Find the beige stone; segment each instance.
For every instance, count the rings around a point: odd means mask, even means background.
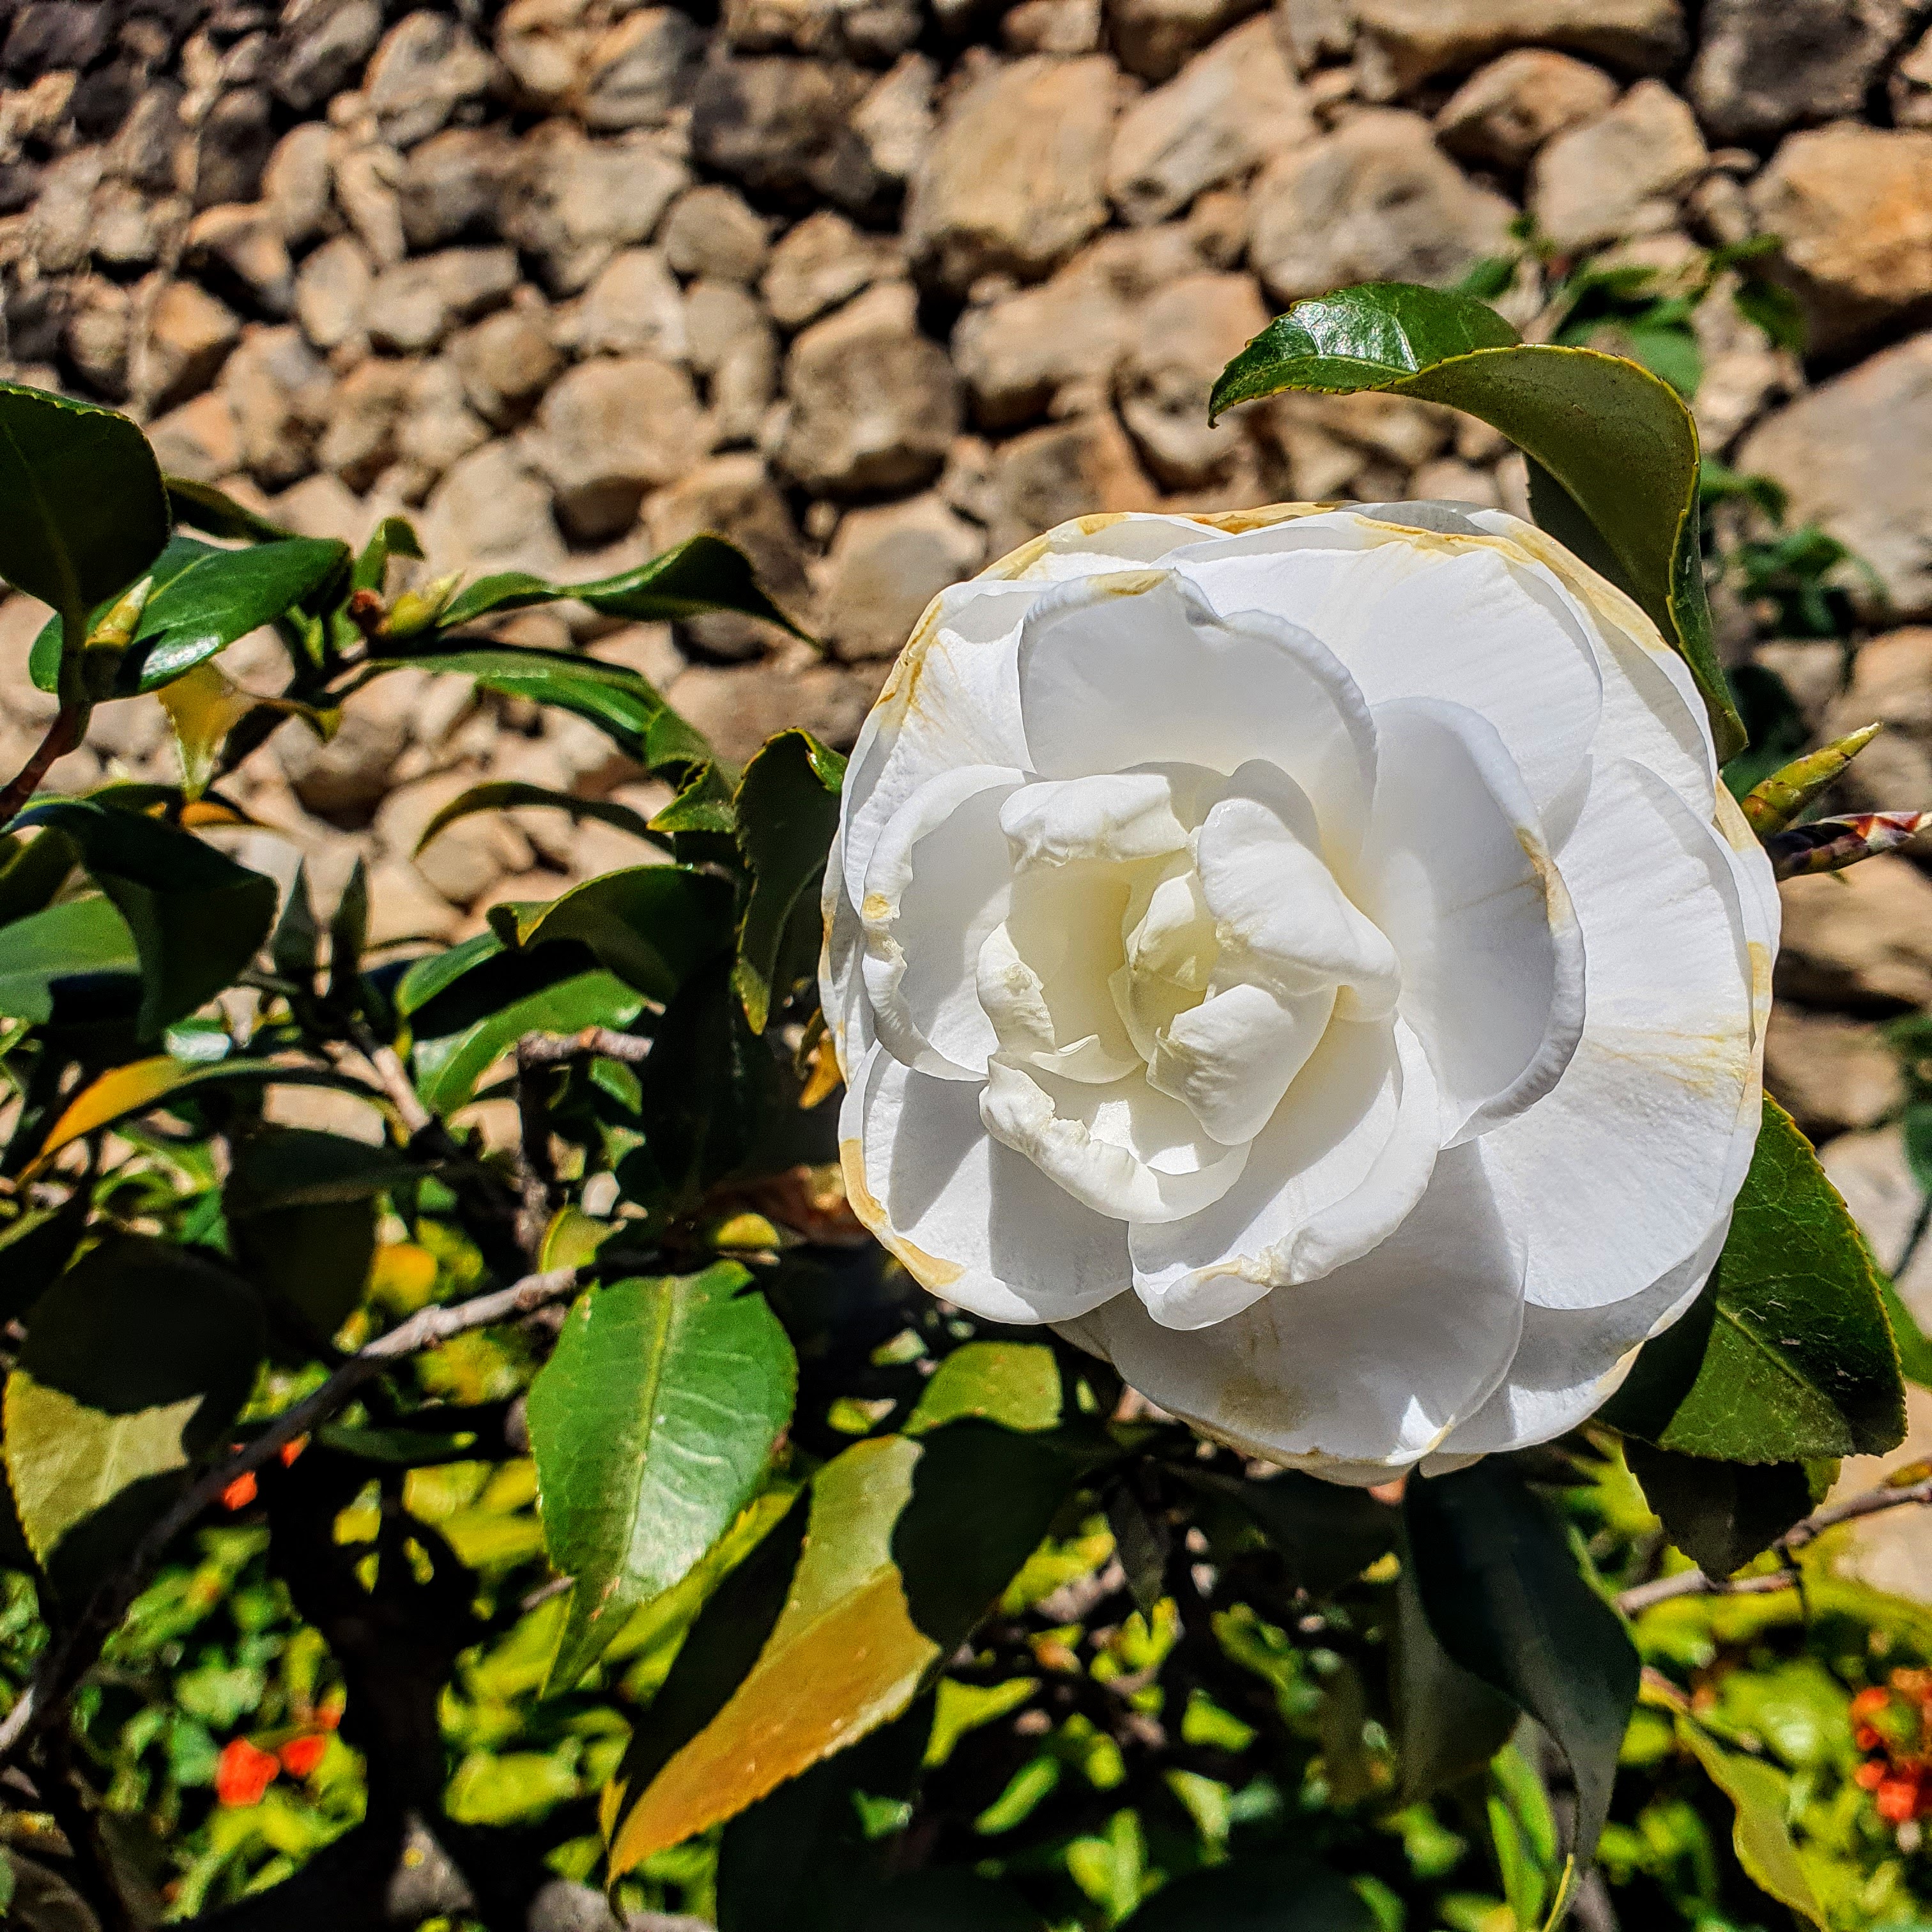
[[[424,544],[440,569],[466,568],[476,572],[519,568],[551,578],[565,574],[567,554],[550,513],[549,490],[517,448],[506,441],[488,443],[458,461],[430,494],[420,524]]]
[[[660,250],[631,247],[620,251],[602,269],[580,298],[558,313],[554,327],[557,340],[580,353],[648,353],[666,360],[683,360],[688,348],[682,297]]]
[[[229,476],[242,464],[242,443],[234,415],[226,398],[217,392],[200,394],[148,424],[147,434],[164,471],[197,481],[212,482]]]
[[[261,506],[272,520],[301,536],[337,540],[358,548],[370,534],[375,519],[362,501],[337,477],[326,472],[308,476]]]
[[[683,312],[688,360],[693,370],[709,378],[709,401],[719,448],[758,442],[777,387],[780,358],[777,337],[764,310],[748,291],[735,284],[700,279],[686,290]]]
[[[1574,249],[1666,226],[1676,218],[1675,196],[1694,178],[1706,163],[1706,148],[1690,110],[1660,81],[1644,80],[1630,89],[1612,110],[1550,140],[1538,153],[1530,171],[1529,203],[1540,231],[1560,248]]]
[[[1465,70],[1516,44],[1541,44],[1600,58],[1617,67],[1641,72],[1660,72],[1672,65],[1684,49],[1685,29],[1677,0],[1356,0],[1354,10],[1363,30],[1374,38],[1389,59],[1395,85],[1404,92],[1437,74]]]
[[[470,405],[488,424],[500,430],[524,420],[563,366],[563,357],[553,341],[538,308],[520,304],[490,316],[452,339],[448,352]]]
[[[702,35],[688,14],[674,7],[656,5],[627,14],[593,40],[587,52],[577,98],[578,112],[586,126],[603,130],[662,125],[686,96],[692,68],[702,52]]]
[[[1875,570],[1896,618],[1932,614],[1932,554],[1925,538],[1932,525],[1932,334],[1922,334],[1878,353],[1787,405],[1750,434],[1736,458],[1738,468],[1769,476],[1788,493],[1792,524],[1816,522],[1849,547]]]
[[[959,422],[957,382],[944,350],[918,332],[916,299],[909,285],[894,282],[875,287],[796,338],[785,362],[784,386],[792,412],[778,456],[782,468],[806,488],[834,494],[905,488],[923,483],[938,471]]]
[[[1114,115],[1112,64],[1100,56],[1064,60],[1036,56],[991,71],[964,89],[951,105],[911,184],[904,230],[910,254],[944,286],[963,292],[983,274],[1000,271],[1036,280],[1066,259],[1107,220],[1104,177]]]
[[[1848,1130],[1870,1129],[1890,1117],[1903,1106],[1905,1095],[1898,1060],[1877,1024],[1811,1011],[1781,1000],[1775,1004],[1766,1040],[1765,1076],[1767,1088],[1792,1114],[1801,1127],[1815,1142]]]
[[[496,63],[454,16],[424,9],[407,14],[386,33],[371,59],[364,81],[364,94],[384,140],[403,149],[434,134],[466,103],[478,100],[489,92],[498,77]]]
[[[1470,183],[1436,146],[1428,122],[1416,114],[1379,110],[1365,112],[1322,140],[1280,158],[1264,170],[1255,189],[1250,254],[1272,298],[1282,304],[1352,282],[1378,279],[1440,283],[1452,280],[1479,258],[1504,247],[1514,210],[1504,198]]]
[[[335,196],[352,230],[362,241],[372,261],[380,266],[400,262],[406,251],[406,233],[398,183],[406,177],[402,155],[386,145],[369,142],[338,146],[334,166]]]
[[[1888,321],[1932,303],[1932,130],[1886,130],[1845,124],[1793,135],[1785,142],[1750,189],[1750,204],[1762,229],[1781,238],[1780,265],[1804,308],[1813,349],[1833,350],[1854,344]]]
[[[328,373],[293,326],[254,326],[248,328],[223,369],[220,388],[234,415],[244,465],[265,488],[276,488],[297,479],[313,467],[315,446],[329,410],[334,385]]]
[[[666,693],[674,708],[704,734],[727,760],[742,765],[772,734],[790,727],[802,727],[836,748],[849,748],[882,682],[885,665],[850,668],[819,662],[808,648],[801,646],[803,655],[782,664],[727,668],[695,664],[682,673]]]
[[[766,222],[734,190],[719,183],[705,183],[693,188],[677,199],[664,220],[662,239],[666,260],[677,274],[745,284],[756,281],[769,256],[770,243]]]
[[[231,310],[194,283],[176,280],[166,282],[152,306],[146,348],[147,361],[137,380],[155,408],[166,409],[208,387],[240,335],[241,323]]]
[[[274,225],[286,245],[294,249],[326,234],[334,217],[332,201],[333,135],[326,122],[310,122],[298,124],[282,137],[269,157],[262,175],[262,198]]]
[[[595,143],[569,122],[553,121],[536,128],[521,142],[506,186],[502,226],[506,238],[537,258],[544,281],[554,293],[568,294],[584,288],[620,248],[649,239],[665,208],[688,180],[682,164],[644,133]]]
[[[1868,860],[1840,874],[1814,874],[1786,881],[1781,889],[1784,923],[1776,971],[1780,992],[1809,1004],[1864,1010],[1932,1004],[1932,883],[1906,858],[1886,856]]]
[[[452,128],[439,133],[412,149],[401,166],[394,187],[403,230],[412,250],[424,252],[461,241],[485,241],[496,238],[504,184],[516,155],[516,143],[500,128]]]
[[[1228,27],[1258,9],[1258,0],[1106,0],[1104,11],[1108,40],[1124,68],[1155,84],[1170,80],[1192,56],[1220,36]]]
[[[374,272],[366,251],[354,237],[343,234],[323,243],[305,259],[296,278],[294,314],[311,344],[327,352],[362,338]]]
[[[1862,645],[1852,657],[1850,682],[1826,710],[1820,729],[1834,738],[1874,722],[1886,727],[1847,769],[1838,786],[1846,806],[1868,810],[1914,808],[1932,803],[1932,628],[1911,627],[1889,632]]]
[[[1132,445],[1111,412],[1099,412],[1016,436],[998,452],[992,487],[995,509],[988,548],[996,557],[1070,518],[1100,511],[1152,508],[1157,496],[1136,461]]]
[[[1142,308],[1118,379],[1118,410],[1151,477],[1168,489],[1196,489],[1226,482],[1251,440],[1244,422],[1234,418],[1210,428],[1208,418],[1208,394],[1225,365],[1265,324],[1268,315],[1251,275],[1202,273],[1174,283]]]
[[[1523,167],[1545,142],[1564,130],[1608,112],[1616,99],[1616,85],[1601,69],[1550,49],[1524,48],[1504,55],[1471,76],[1436,116],[1435,126],[1443,146],[1460,158],[1513,170]]]
[[[552,484],[559,518],[581,541],[595,541],[619,534],[632,524],[646,490],[671,481],[693,467],[711,447],[711,430],[686,374],[674,365],[649,356],[604,358],[580,364],[550,387],[535,418],[531,447],[537,466]]]
[[[929,145],[934,128],[933,98],[939,72],[936,64],[928,55],[908,52],[868,89],[852,112],[850,125],[862,144],[872,169],[881,180],[892,186],[903,185],[916,172]]]
[[[1175,79],[1142,97],[1123,114],[1107,164],[1108,191],[1123,219],[1133,226],[1159,222],[1186,208],[1203,190],[1239,178],[1273,157],[1307,143],[1317,131],[1312,112],[1271,20],[1263,17],[1244,24],[1190,62]]]
[[[1885,57],[1897,46],[1914,9],[1904,0],[1782,0],[1769,9],[1756,0],[1706,0],[1699,26],[1699,52],[1688,79],[1688,93],[1702,122],[1722,141],[1756,142],[1798,123],[1858,116]]]
[[[929,493],[904,502],[850,511],[842,520],[827,557],[824,633],[844,659],[890,657],[898,653],[930,600],[944,588],[972,574],[985,558],[984,532],[956,513],[937,494]]]
[[[1116,363],[1135,327],[1136,316],[1162,286],[1198,272],[1203,263],[1189,236],[1177,224],[1162,224],[1150,230],[1100,236],[1046,283],[966,310],[956,326],[952,345],[954,364],[970,388],[976,418],[988,430],[1015,427],[1043,413],[1062,416],[1104,405],[1111,388]]]
[[[519,104],[541,111],[554,111],[566,105],[578,88],[586,56],[599,30],[596,17],[586,0],[512,0],[497,16],[494,44]]]
[[[365,490],[394,458],[396,429],[407,407],[417,364],[406,360],[373,358],[363,362],[338,385],[317,451],[318,460],[325,469],[342,478],[352,490]]]
[[[514,251],[502,247],[448,249],[386,268],[376,276],[367,298],[364,316],[368,334],[377,346],[407,354],[434,349],[453,328],[506,303],[518,284],[520,272]]]
[[[419,874],[442,898],[458,906],[469,907],[503,877],[527,871],[535,859],[530,843],[508,816],[498,812],[475,814],[455,821],[418,851],[418,844],[435,814],[476,785],[481,775],[471,770],[440,774],[388,792],[376,813],[371,828],[378,850],[388,857],[413,864]]]
[[[874,283],[903,272],[896,249],[889,238],[863,233],[836,212],[820,209],[790,229],[773,249],[760,288],[766,309],[782,328],[796,329]]]
[[[188,231],[184,259],[189,266],[214,278],[240,286],[257,309],[272,316],[286,316],[292,305],[294,289],[293,268],[285,242],[262,204],[232,204],[208,208],[194,218]]]
[[[751,560],[762,588],[794,619],[808,619],[809,592],[802,542],[788,506],[758,457],[745,452],[715,457],[652,497],[648,507],[649,536],[654,549],[666,549],[705,530],[724,536],[739,546]],[[758,656],[778,640],[771,626],[735,613],[705,614],[681,626],[708,655],[735,659]],[[655,682],[668,666],[655,658],[650,674]]]

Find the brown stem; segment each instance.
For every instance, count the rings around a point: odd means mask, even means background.
[[[1770,1546],[1782,1560],[1808,1546],[1828,1530],[1839,1525],[1903,1507],[1932,1504],[1932,1475],[1918,1475],[1924,1465],[1907,1466],[1918,1480],[1901,1484],[1895,1478],[1871,1490],[1823,1505],[1789,1529]],[[1729,1579],[1712,1579],[1700,1569],[1692,1568],[1623,1591],[1616,1600],[1618,1610],[1631,1618],[1657,1604],[1682,1596],[1765,1594],[1798,1586],[1801,1574],[1786,1562],[1777,1571]]]
[[[20,772],[0,794],[0,827],[9,824],[31,798],[51,765],[78,745],[85,724],[86,712],[80,708],[63,706],[51,722],[42,741]]]
[[[458,1334],[521,1316],[575,1292],[582,1270],[560,1268],[528,1275],[506,1288],[458,1304],[430,1306],[364,1347],[316,1390],[275,1418],[258,1436],[194,1481],[138,1542],[124,1566],[96,1590],[70,1633],[46,1653],[32,1681],[0,1726],[0,1762],[53,1722],[134,1599],[160,1564],[175,1540],[240,1478],[266,1468],[286,1447],[339,1412],[363,1386],[392,1361],[440,1346]]]

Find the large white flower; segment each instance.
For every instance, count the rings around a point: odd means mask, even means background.
[[[1550,1438],[1592,1412],[1612,1389],[1635,1348],[1694,1299],[1720,1246],[1756,1136],[1778,906],[1768,864],[1720,783],[1701,702],[1680,662],[1639,608],[1540,531],[1496,511],[1406,503],[1203,516],[1101,515],[1065,524],[934,600],[899,661],[854,749],[826,881],[823,998],[848,1087],[840,1134],[854,1207],[925,1286],[991,1319],[1053,1325],[1111,1361],[1149,1399],[1243,1450],[1353,1482]]]

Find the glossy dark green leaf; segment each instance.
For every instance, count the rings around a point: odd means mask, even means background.
[[[59,611],[77,617],[136,580],[162,550],[170,536],[169,507],[152,450],[136,424],[116,412],[10,382],[0,382],[0,578]]]
[[[1508,1742],[1520,1717],[1514,1702],[1455,1663],[1437,1640],[1423,1609],[1412,1561],[1405,1564],[1396,1583],[1396,1619],[1393,1638],[1390,1684],[1400,1796],[1405,1802],[1419,1802],[1480,1772]]]
[[[370,668],[376,672],[404,664],[472,677],[482,688],[567,710],[598,727],[627,757],[676,780],[704,764],[712,755],[701,737],[670,709],[647,680],[626,667],[536,648],[442,643],[430,638],[416,652],[383,658]]]
[[[143,1037],[152,1037],[227,986],[266,940],[276,908],[274,880],[239,866],[191,834],[165,823],[81,799],[33,806],[16,821],[16,828],[51,825],[73,840],[88,871],[125,920],[139,956],[144,987],[139,1024]]]
[[[358,856],[329,921],[329,998],[338,1006],[352,1008],[358,1005],[360,964],[367,943],[369,913],[368,877],[362,859]]]
[[[1330,1595],[1396,1546],[1400,1528],[1400,1511],[1358,1488],[1327,1483],[1298,1472],[1281,1470],[1260,1480],[1189,1469],[1184,1474],[1191,1485],[1230,1498],[1245,1513],[1280,1552],[1293,1581],[1315,1595]]]
[[[445,1115],[468,1103],[483,1075],[528,1032],[574,1033],[593,1025],[625,1028],[637,1016],[644,1003],[635,989],[608,972],[597,970],[574,974],[488,1014],[460,1031],[417,1043],[414,1055],[418,1088],[426,1106]]]
[[[43,1024],[52,1016],[55,983],[71,975],[93,972],[139,970],[140,960],[128,926],[110,899],[91,896],[57,904],[0,929],[0,1015]]]
[[[1916,1316],[1902,1300],[1892,1282],[1881,1274],[1879,1276],[1881,1298],[1898,1351],[1901,1371],[1906,1379],[1923,1388],[1932,1388],[1932,1338],[1927,1337]]]
[[[643,814],[612,800],[586,797],[519,781],[496,781],[479,784],[460,794],[435,814],[417,841],[418,854],[452,824],[482,812],[534,807],[557,809],[567,812],[574,824],[589,820],[609,825],[669,852],[674,842],[668,835],[655,830]]]
[[[412,1016],[474,968],[505,953],[504,943],[494,931],[484,931],[443,950],[428,954],[412,962],[395,986],[394,998],[398,1012],[405,1016]]]
[[[1762,1129],[1720,1260],[1693,1310],[1646,1347],[1629,1378],[1601,1414],[1615,1427],[1683,1454],[1748,1463],[1781,1462],[1888,1450],[1903,1439],[1906,1420],[1898,1353],[1885,1316],[1878,1274],[1848,1210],[1790,1116],[1767,1096]]]
[[[137,1484],[154,1495],[154,1479],[172,1479],[220,1441],[250,1389],[263,1345],[260,1307],[244,1282],[191,1251],[142,1237],[111,1235],[55,1285],[29,1312],[27,1339],[5,1387],[4,1459],[15,1501],[35,1556],[46,1564],[64,1542]]]
[[[762,1041],[752,1034],[721,963],[694,973],[667,1008],[656,1029],[653,1050],[640,1071],[639,1122],[671,1204],[686,1211],[694,1210],[712,1186],[747,1168],[762,1130],[772,1125],[778,1104],[777,1065]],[[766,1172],[790,1163],[774,1160]]]
[[[219,538],[261,542],[294,536],[295,532],[257,514],[209,484],[175,476],[166,476],[164,480],[168,503],[176,522]]]
[[[1681,396],[1639,364],[1585,348],[1522,344],[1506,321],[1472,297],[1407,284],[1372,282],[1301,302],[1274,320],[1231,362],[1214,388],[1210,417],[1237,404],[1292,390],[1385,391],[1460,408],[1490,423],[1522,448],[1532,466],[1532,503],[1539,522],[1588,560],[1611,571],[1682,654],[1707,703],[1721,759],[1735,755],[1746,742],[1712,645],[1700,550],[1699,447],[1696,426]]]
[[[1407,1484],[1403,1513],[1417,1590],[1430,1629],[1450,1659],[1538,1720],[1564,1755],[1579,1796],[1573,1870],[1588,1865],[1608,1814],[1617,1760],[1639,1684],[1639,1658],[1619,1618],[1583,1577],[1563,1523],[1505,1459],[1491,1456],[1462,1471]]]
[[[274,621],[344,566],[348,547],[338,541],[293,537],[240,549],[220,548],[176,535],[149,568],[155,581],[116,678],[116,694],[129,695],[156,690],[250,632]],[[30,654],[30,674],[40,689],[57,689],[63,632],[58,615],[44,626]],[[105,602],[87,614],[90,625],[106,613]]]
[[[506,944],[523,949],[570,940],[588,946],[601,963],[656,1003],[669,1001],[698,968],[722,952],[729,940],[731,893],[728,884],[715,875],[682,866],[644,865],[601,875],[548,902],[505,902],[490,909],[491,926]]]
[[[530,1388],[527,1411],[547,1543],[554,1567],[574,1579],[568,1621],[549,1673],[553,1690],[574,1684],[636,1610],[680,1581],[733,1521],[758,1487],[778,1435],[790,1420],[797,1372],[786,1334],[742,1268],[724,1262],[692,1276],[628,1278],[605,1283],[580,1298],[567,1316],[553,1354]]]
[[[762,1034],[774,1004],[784,1001],[794,981],[815,972],[818,940],[818,898],[827,850],[836,827],[845,760],[802,730],[791,729],[770,739],[746,767],[734,800],[736,840],[752,886],[738,931],[734,982],[752,1031]]]
[[[0,835],[0,922],[2,928],[50,906],[70,878],[80,856],[73,843],[58,832],[44,831],[30,840],[10,835]]]
[[[445,627],[472,621],[487,614],[572,598],[603,614],[637,620],[676,620],[722,609],[767,620],[801,637],[806,634],[759,589],[751,562],[736,546],[710,533],[700,533],[630,571],[580,584],[561,584],[518,572],[482,578],[464,589],[442,615]]]
[[[246,1214],[280,1208],[364,1201],[411,1186],[424,1174],[424,1166],[388,1144],[375,1144],[322,1130],[266,1124],[249,1135],[236,1149],[228,1190],[235,1208]]]
[[[307,990],[311,989],[320,958],[320,928],[315,915],[304,861],[300,862],[269,941],[270,958],[277,975]]]
[[[1333,1869],[1292,1852],[1240,1857],[1234,1862],[1171,1880],[1124,1922],[1127,1932],[1376,1932],[1378,1921],[1354,1888]]]
[[[1809,1477],[1802,1462],[1750,1465],[1683,1455],[1630,1438],[1626,1443],[1627,1460],[1671,1542],[1712,1577],[1726,1577],[1765,1550],[1814,1508]]]

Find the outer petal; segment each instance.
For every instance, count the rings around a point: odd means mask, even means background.
[[[1519,1195],[1531,1248],[1528,1300],[1533,1306],[1600,1310],[1643,1292],[1696,1252],[1727,1215],[1742,1175],[1730,1151],[1760,1064],[1754,1010],[1756,969],[1744,931],[1739,892],[1726,848],[1654,772],[1626,761],[1597,766],[1578,824],[1558,855],[1582,930],[1590,977],[1584,1034],[1561,1081],[1530,1113],[1504,1125],[1485,1140]]]
[[[865,945],[862,976],[879,1038],[905,1064],[940,1078],[980,1080],[997,1042],[974,991],[976,965],[981,946],[1007,914],[1012,875],[999,815],[1003,805],[1023,783],[1023,774],[1009,767],[966,766],[938,773],[913,794],[887,822],[873,848],[859,910]]]
[[[1406,698],[1376,707],[1377,730],[1385,749],[1355,892],[1364,909],[1391,942],[1401,964],[1401,1012],[1423,1040],[1443,1096],[1450,1139],[1471,1138],[1522,1112],[1555,1086],[1573,1054],[1585,1020],[1585,958],[1580,928],[1526,788],[1493,727],[1471,711],[1434,700]]]
[[[1136,1289],[1155,1322],[1169,1329],[1196,1329],[1229,1318],[1269,1293],[1313,1282],[1364,1255],[1399,1228],[1423,1196],[1438,1155],[1442,1115],[1426,1055],[1412,1032],[1399,1020],[1392,1028],[1379,1024],[1334,1024],[1266,1130],[1251,1144],[1246,1172],[1221,1200],[1186,1220],[1160,1226],[1136,1226],[1132,1235]]]
[[[840,1119],[841,1149],[848,1195],[856,1213],[922,1286],[988,1319],[1019,1324],[1071,1318],[1121,1292],[1129,1277],[1124,1226],[1082,1207],[1024,1159],[989,1138],[980,1122],[974,1088],[914,1072],[876,1047],[854,1073]]]
[[[1313,802],[1324,839],[1352,850],[1373,782],[1373,730],[1359,692],[1334,656],[1300,626],[1258,613],[1224,622],[1178,578],[1150,569],[1069,583],[1046,594],[1028,618],[1018,646],[1021,706],[1031,767],[1046,778],[1074,778],[1162,762],[1193,764],[1229,775],[1251,760],[1266,760],[1291,775]]]
[[[1598,729],[1603,698],[1593,640],[1557,581],[1526,550],[1480,530],[1468,518],[1438,505],[1360,506],[1203,543],[1174,554],[1174,567],[1200,587],[1216,610],[1232,620],[1250,608],[1289,611],[1340,658],[1372,706],[1405,696],[1436,697],[1465,705],[1490,719],[1509,749],[1539,810],[1561,794],[1580,766]]]
[[[1234,1317],[1184,1334],[1159,1326],[1135,1297],[1122,1296],[1060,1328],[1064,1334],[1110,1359],[1129,1382],[1154,1402],[1237,1449],[1346,1482],[1378,1482],[1436,1448],[1460,1420],[1479,1409],[1515,1352],[1522,1317],[1522,1256],[1478,1146],[1445,1154],[1423,1199],[1401,1226],[1371,1252],[1315,1282],[1278,1288]]]

